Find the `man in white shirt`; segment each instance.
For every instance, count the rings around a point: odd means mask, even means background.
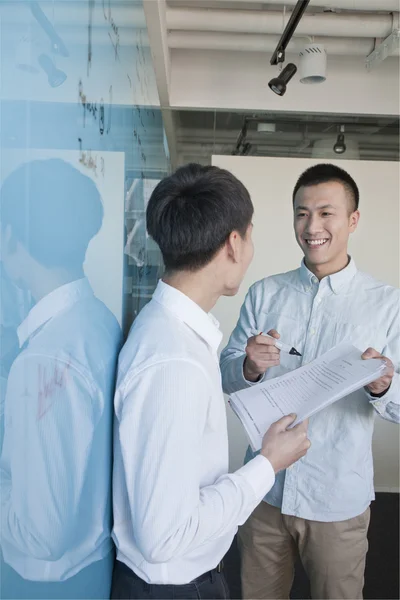
[[[238,324],[221,356],[221,367],[224,390],[229,393],[245,388],[265,378],[273,378],[313,360],[339,343],[347,341],[365,351],[362,358],[385,357],[388,371],[377,381],[339,401],[310,419],[309,434],[312,444],[310,452],[291,468],[279,474],[272,489],[240,531],[243,597],[254,599],[288,598],[293,580],[295,558],[299,554],[310,580],[312,597],[316,599],[357,599],[362,597],[370,502],[374,497],[371,441],[375,416],[399,423],[400,381],[398,370],[400,362],[400,291],[358,271],[347,250],[349,236],[356,229],[359,218],[359,192],[356,184],[348,173],[333,164],[319,164],[308,169],[298,180],[293,193],[294,225],[296,238],[305,256],[299,269],[266,278],[252,286],[243,305]],[[253,332],[269,332],[294,346],[302,355],[302,359],[279,353],[271,340]],[[254,456],[249,450],[247,460]]]
[[[251,237],[253,208],[248,192],[232,174],[220,169],[192,164],[184,167],[158,184],[150,199],[147,210],[147,230],[160,247],[167,272],[159,284],[151,301],[141,312],[135,321],[120,356],[115,404],[113,493],[114,521],[113,536],[117,549],[117,559],[113,577],[112,598],[227,598],[228,594],[220,563],[231,544],[239,524],[243,523],[273,484],[276,473],[305,454],[309,446],[305,423],[287,431],[294,417],[286,417],[273,426],[265,436],[261,454],[235,473],[228,474],[228,446],[226,416],[217,353],[222,336],[217,323],[209,313],[221,295],[235,295],[254,253]]]
[[[30,292],[34,305],[17,330],[20,352],[11,367],[6,390],[4,443],[0,461],[1,547],[4,562],[1,566],[1,598],[54,598],[109,598],[114,557],[111,535],[111,498],[112,406],[117,355],[120,345],[120,328],[114,316],[94,294],[82,270],[87,247],[102,225],[103,207],[97,187],[91,179],[63,161],[53,159],[23,164],[7,178],[0,190],[1,212],[1,259],[11,281]]]

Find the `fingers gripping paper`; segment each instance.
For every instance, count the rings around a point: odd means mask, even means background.
[[[306,419],[331,404],[377,379],[382,375],[385,369],[385,361],[378,359],[362,360],[361,351],[350,344],[342,343],[307,365],[286,374],[233,394],[230,398],[230,405],[242,422],[254,451],[261,449],[263,436],[272,423],[291,413],[297,414],[297,419],[293,425]]]

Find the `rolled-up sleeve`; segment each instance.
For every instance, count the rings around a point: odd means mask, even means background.
[[[400,332],[400,305],[396,312],[393,320],[388,332],[387,342],[381,353],[392,361],[394,365],[395,371],[390,387],[384,395],[378,398],[373,396],[366,390],[369,399],[372,405],[379,416],[384,419],[396,423],[400,423]]]

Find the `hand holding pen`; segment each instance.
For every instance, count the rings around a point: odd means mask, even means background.
[[[254,333],[253,337],[249,338],[246,347],[246,357],[243,368],[243,373],[246,380],[253,382],[258,381],[267,370],[280,364],[280,352],[282,351],[295,356],[301,356],[301,354],[293,347],[281,341],[279,333],[275,330],[270,330],[267,334],[261,333]]]
[[[281,351],[294,356],[298,356],[301,357],[302,355],[292,346],[283,342],[279,339],[280,337],[275,330],[271,330],[270,334],[265,334],[261,332],[260,333],[259,335],[269,338],[273,340],[274,340],[274,345]],[[274,335],[271,334],[273,333],[277,334],[278,338]]]

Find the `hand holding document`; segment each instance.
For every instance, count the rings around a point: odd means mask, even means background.
[[[271,425],[265,434],[262,443],[260,454],[267,458],[276,473],[289,467],[295,462],[304,456],[310,447],[310,442],[307,437],[308,419],[295,426],[293,425],[297,415],[287,415]]]
[[[294,425],[304,420],[340,399],[370,383],[383,375],[387,364],[381,359],[362,360],[362,351],[347,343],[342,343],[310,363],[293,371],[233,394],[230,398],[231,407],[241,420],[247,433],[254,451],[261,449],[263,436],[269,427],[284,416],[293,413],[297,415]]]

